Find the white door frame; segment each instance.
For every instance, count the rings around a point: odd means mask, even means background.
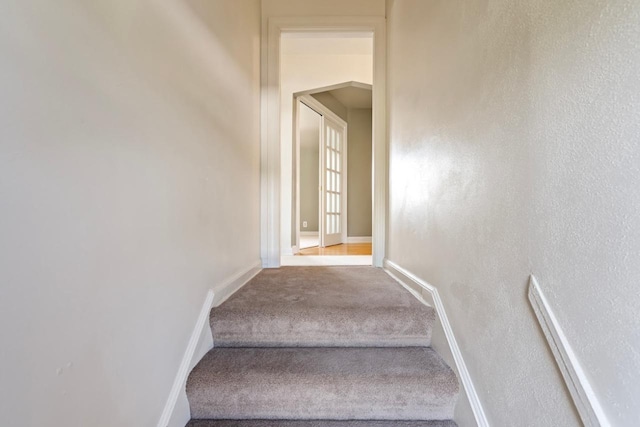
[[[323,186],[324,172],[324,168],[322,160],[324,155],[324,117],[328,118],[335,122],[342,127],[343,139],[342,171],[341,192],[341,239],[342,243],[346,243],[348,234],[347,230],[348,222],[347,200],[348,200],[347,190],[348,174],[348,123],[324,105],[311,96],[306,94],[295,95],[294,102],[293,120],[295,124],[294,135],[294,140],[296,156],[296,173],[295,180],[296,202],[295,217],[294,221],[295,227],[295,247],[300,249],[300,226],[301,222],[300,213],[300,134],[299,121],[300,113],[299,109],[301,103],[320,115],[319,149],[320,163],[318,172],[320,175],[320,185]],[[323,207],[324,203],[321,190],[319,196],[319,246],[323,247],[324,219],[325,210]]]
[[[267,39],[262,41],[261,55],[263,72],[261,78],[261,255],[263,268],[279,268],[281,255],[280,244],[280,176],[281,172],[280,157],[281,146],[280,117],[280,42],[282,32],[372,32],[374,44],[373,67],[373,120],[372,179],[373,195],[372,264],[376,267],[382,267],[386,251],[387,160],[386,105],[386,26],[384,17],[278,17],[268,19]]]

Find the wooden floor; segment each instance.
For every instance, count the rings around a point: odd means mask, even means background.
[[[314,247],[302,249],[297,255],[303,256],[308,255],[372,255],[372,243],[353,243],[351,244],[343,244],[326,247],[324,248]]]

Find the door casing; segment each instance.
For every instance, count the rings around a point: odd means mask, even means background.
[[[299,121],[301,103],[320,115],[319,152],[319,177],[320,187],[318,192],[319,202],[319,228],[320,248],[328,245],[324,240],[325,228],[325,214],[326,210],[324,192],[324,165],[325,159],[323,142],[325,137],[325,120],[328,119],[336,123],[341,129],[343,145],[342,165],[341,194],[341,230],[340,243],[346,243],[348,234],[347,226],[348,222],[347,200],[348,160],[347,154],[348,140],[348,124],[341,118],[311,96],[307,94],[295,96],[294,105],[294,140],[296,156],[295,180],[296,202],[294,223],[295,227],[295,247],[300,248],[300,227],[301,223],[300,206],[301,194],[300,181],[300,132]]]
[[[384,17],[356,17],[335,16],[331,17],[273,17],[268,19],[268,25],[263,30],[261,45],[261,60],[262,64],[261,83],[261,255],[263,268],[279,268],[281,253],[280,228],[280,175],[281,171],[280,156],[280,43],[282,32],[373,32],[374,57],[373,88],[373,145],[372,150],[373,164],[372,179],[373,195],[372,265],[376,267],[382,267],[386,252],[387,172],[388,166],[387,153],[386,104],[386,22]]]

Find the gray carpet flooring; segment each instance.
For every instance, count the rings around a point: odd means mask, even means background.
[[[210,320],[216,347],[231,347],[264,346],[281,347],[348,346],[430,346],[431,327],[435,318],[435,310],[422,304],[383,271],[369,267],[284,267],[276,270],[265,270],[222,305],[212,310]]]
[[[275,420],[191,420],[186,427],[457,427],[456,423],[450,420],[412,421],[378,421],[374,420],[354,421],[309,420],[303,421]]]
[[[212,309],[211,320],[215,346],[192,371],[187,382],[187,393],[193,419],[189,427],[391,427],[451,427],[456,425],[451,421],[459,390],[458,380],[452,371],[429,346],[435,314],[433,309],[422,304],[381,270],[368,267],[286,267],[262,272],[219,307]]]
[[[220,349],[209,353],[193,372],[193,378],[187,389],[193,418],[236,419],[240,418],[261,419],[328,419],[338,420],[363,419],[398,420],[452,419],[454,398],[458,391],[456,376],[432,349],[415,348],[278,348]]]

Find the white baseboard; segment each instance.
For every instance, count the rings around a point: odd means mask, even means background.
[[[530,302],[560,370],[583,423],[586,427],[611,426],[579,362],[559,324],[535,277],[531,275],[529,280],[528,295]]]
[[[372,255],[322,255],[305,255],[303,256],[281,256],[281,266],[372,266]]]
[[[167,427],[176,423],[186,424],[190,417],[188,404],[185,406],[180,395],[184,393],[184,389],[192,360],[202,335],[202,330],[208,326],[209,313],[211,309],[214,298],[214,292],[211,288],[207,293],[199,314],[197,320],[181,362],[168,398],[157,426],[160,427]],[[180,408],[181,415],[175,413],[174,408]],[[184,414],[185,409],[188,411]]]
[[[212,307],[218,306],[236,292],[250,280],[258,274],[262,269],[260,261],[256,261],[255,264],[248,268],[238,272],[226,280],[218,286],[214,288],[215,295]]]
[[[461,381],[465,391],[475,418],[478,427],[490,427],[489,422],[484,411],[461,352],[454,335],[453,330],[448,320],[444,306],[436,288],[420,278],[391,261],[384,259],[384,268],[386,272],[411,292],[415,296],[425,303],[424,299],[417,290],[422,289],[426,291],[431,297],[441,324],[443,328],[454,360],[460,376]]]
[[[302,231],[298,234],[300,234],[300,236],[311,237],[317,237],[319,236],[319,232],[317,231]]]
[[[213,342],[209,322],[209,315],[212,307],[218,306],[261,271],[261,261],[235,274],[211,289],[207,293],[181,362],[168,398],[158,423],[156,427],[184,427],[191,417],[185,390],[186,381],[191,370],[213,346]]]
[[[372,236],[350,236],[348,237],[347,238],[347,243],[372,243]]]
[[[294,255],[293,247],[284,247],[282,250],[281,256],[290,256]]]

